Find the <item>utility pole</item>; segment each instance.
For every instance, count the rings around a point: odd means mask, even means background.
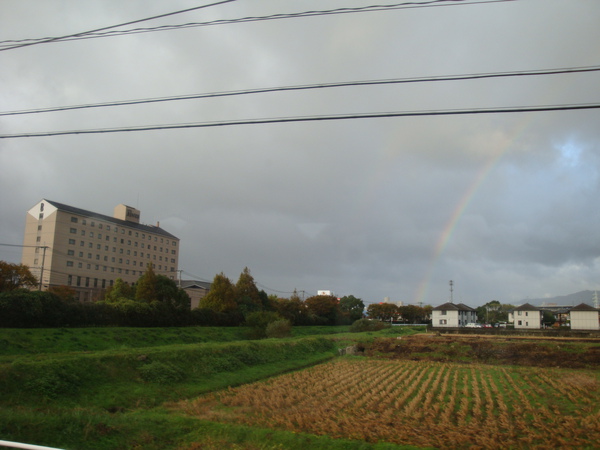
[[[450,291],[450,303],[453,303],[453,280],[451,280],[449,281]]]
[[[42,262],[41,267],[39,284],[38,288],[38,292],[42,290],[43,279],[44,267],[45,262],[46,250],[50,247],[46,246],[42,246],[43,252]]]

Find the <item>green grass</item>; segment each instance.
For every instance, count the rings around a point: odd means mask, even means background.
[[[161,328],[130,328],[106,327],[104,328],[76,328],[30,329],[0,328],[0,361],[11,360],[13,356],[22,355],[34,355],[50,353],[83,352],[161,346],[173,344],[187,344],[217,342],[230,342],[248,339],[249,328],[243,327],[183,327]],[[344,333],[348,331],[349,326],[342,326],[330,327],[318,326],[320,327],[293,327],[291,336],[298,337]]]

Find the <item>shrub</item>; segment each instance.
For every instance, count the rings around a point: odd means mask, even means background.
[[[250,327],[249,334],[250,339],[260,339],[266,337],[266,332],[267,326],[271,323],[276,321],[281,320],[281,316],[275,312],[269,311],[257,311],[249,314],[246,318],[246,326]]]
[[[367,319],[359,319],[353,323],[350,327],[350,332],[357,332],[378,331],[391,326],[386,323],[378,321]]]
[[[268,324],[266,328],[266,336],[269,338],[278,338],[289,337],[291,334],[291,323],[287,320],[283,319],[281,320],[277,320]]]
[[[173,382],[178,382],[183,380],[185,376],[182,370],[171,364],[155,361],[141,367],[140,372],[141,376],[144,381],[157,383],[161,384],[165,384]]]

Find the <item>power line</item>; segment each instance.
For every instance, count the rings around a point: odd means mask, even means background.
[[[583,73],[600,71],[600,66],[576,67],[505,72],[480,73],[436,76],[356,81],[326,83],[305,85],[300,85],[260,88],[242,90],[192,94],[164,97],[115,101],[89,104],[72,105],[23,110],[0,112],[0,116],[6,116],[68,111],[73,110],[122,106],[129,106],[143,104],[186,100],[212,98],[291,91],[325,89],[333,88],[367,86],[416,83],[433,82],[446,82],[496,78],[536,76]]]
[[[386,5],[375,5],[353,8],[340,8],[329,10],[320,10],[283,14],[275,14],[264,16],[252,16],[234,19],[224,19],[202,22],[198,22],[142,28],[137,28],[126,30],[106,31],[102,32],[92,31],[59,38],[44,38],[0,41],[0,50],[18,48],[25,45],[13,45],[17,43],[27,43],[26,45],[34,45],[40,43],[47,43],[120,36],[126,35],[164,31],[168,31],[199,27],[234,24],[273,20],[322,16],[329,15],[374,12],[406,9],[425,8],[447,6],[461,6],[479,4],[498,3],[518,0],[481,0],[477,1],[461,0],[433,0],[424,2],[408,2]],[[112,28],[129,24],[122,24],[103,29]]]
[[[4,51],[14,49],[30,46],[61,41],[71,38],[76,38],[111,29],[143,22],[156,19],[170,16],[184,13],[237,1],[238,0],[223,0],[218,2],[186,9],[135,20],[127,22],[95,29],[74,34],[57,37],[51,37],[35,40],[31,42],[22,43],[2,48],[0,48],[0,51]]]
[[[158,125],[112,128],[56,131],[9,134],[0,135],[0,139],[60,136],[68,135],[101,134],[124,132],[135,132],[165,130],[220,127],[229,126],[274,124],[279,123],[309,122],[366,119],[375,119],[409,117],[491,114],[522,113],[579,110],[600,109],[600,103],[589,103],[587,104],[574,104],[527,106],[516,107],[467,109],[408,111],[334,115],[312,116],[288,117],[207,122]]]

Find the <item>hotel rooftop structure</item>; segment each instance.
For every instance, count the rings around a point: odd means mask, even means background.
[[[134,284],[145,271],[148,264],[152,263],[155,272],[176,280],[177,276],[180,239],[157,226],[140,224],[140,210],[121,204],[115,207],[113,217],[43,199],[27,212],[22,255],[22,261],[40,281],[43,291],[53,286],[66,285],[76,290],[81,301],[92,301],[101,290],[113,285],[118,277],[130,284]]]

